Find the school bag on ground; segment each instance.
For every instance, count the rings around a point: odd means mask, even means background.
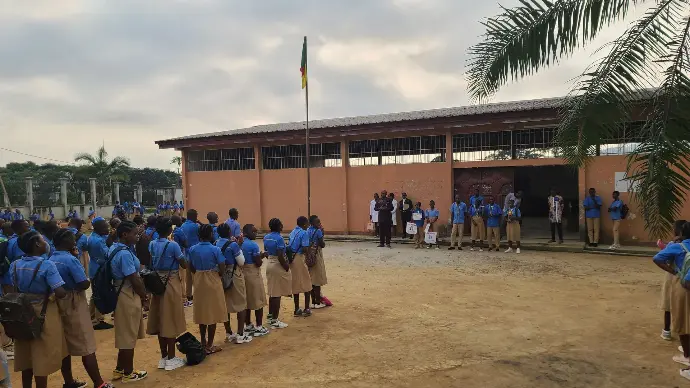
[[[201,343],[195,336],[188,332],[186,332],[176,339],[177,345],[177,349],[182,353],[186,355],[186,363],[190,366],[197,365],[203,361],[206,356],[206,352]]]
[[[167,276],[165,282],[161,280],[159,273],[150,266],[148,266],[139,272],[142,279],[146,289],[153,295],[159,296],[164,294],[168,284],[170,277],[172,268],[170,268]],[[165,245],[162,251],[161,256],[161,260],[162,260],[170,242],[168,241]]]
[[[21,292],[11,293],[0,297],[0,320],[8,337],[18,340],[32,340],[40,338],[44,323],[50,291],[48,291],[45,296],[40,314],[37,316],[31,301],[31,297],[27,294]],[[33,283],[44,260],[40,260],[36,268],[33,273],[29,286]],[[15,266],[14,277],[15,285],[17,282],[16,267]]]
[[[113,283],[114,278],[112,272],[111,262],[117,253],[126,249],[125,247],[119,247],[113,251],[103,265],[99,267],[94,277],[92,284],[92,289],[95,306],[101,314],[110,314],[115,310],[118,298],[124,284],[124,278],[121,285],[117,289]]]

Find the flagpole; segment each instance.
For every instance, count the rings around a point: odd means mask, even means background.
[[[306,149],[306,158],[307,180],[307,217],[311,217],[311,196],[310,167],[310,149],[309,116],[309,95],[308,76],[307,81],[305,87],[306,116],[306,133],[305,137]],[[307,42],[307,38],[305,35],[304,40],[304,44],[306,48]],[[307,76],[308,74],[308,66],[304,66],[307,68],[305,69]],[[305,60],[306,63],[306,57]]]

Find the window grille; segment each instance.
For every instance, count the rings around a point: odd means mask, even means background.
[[[255,161],[254,148],[234,148],[232,149],[200,150],[187,152],[186,158],[187,166],[187,171],[191,172],[200,171],[244,170],[255,169]]]
[[[284,145],[278,146],[262,147],[261,151],[262,153],[263,169],[281,169],[306,168],[306,144],[298,145]],[[342,161],[340,149],[340,143],[320,143],[318,144],[310,144],[310,168],[329,167],[338,167],[342,166]]]
[[[401,164],[441,162],[445,161],[446,139],[444,135],[436,136],[423,136],[400,138],[354,141],[349,143],[349,158],[350,166]]]

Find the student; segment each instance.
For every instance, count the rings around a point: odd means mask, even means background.
[[[377,236],[378,238],[379,232],[378,218],[379,213],[375,209],[376,204],[379,199],[379,194],[375,192],[373,198],[370,202],[369,211],[369,219],[372,224],[373,223],[375,236]]]
[[[37,315],[41,312],[44,303],[46,303],[45,321],[40,338],[32,340],[24,340],[16,339],[15,344],[15,351],[14,370],[22,372],[22,386],[31,388],[34,379],[37,388],[46,388],[49,375],[61,369],[68,354],[63,333],[63,328],[56,300],[64,298],[67,294],[63,286],[64,282],[53,262],[41,258],[49,249],[47,244],[38,232],[30,231],[21,235],[18,243],[20,249],[27,254],[12,263],[9,270],[18,292],[28,294]],[[66,382],[65,387],[86,387],[85,383],[77,382],[72,379]],[[50,298],[45,302],[45,294],[51,294]]]
[[[136,224],[130,221],[123,221],[117,226],[116,235],[118,241],[111,246],[108,253],[115,285],[120,290],[114,315],[115,323],[115,347],[119,350],[117,358],[116,368],[113,372],[113,380],[122,379],[123,383],[127,383],[145,379],[148,375],[147,371],[134,369],[134,356],[137,340],[145,338],[145,331],[143,315],[143,305],[147,297],[143,282],[139,275],[140,265],[139,260],[129,247],[136,243],[138,235]]]
[[[53,242],[54,235],[56,234],[59,228],[56,222],[39,221],[42,225],[41,232],[44,239],[49,245],[49,251],[45,256],[44,254],[44,259],[47,259],[54,253],[55,249]]]
[[[88,265],[89,261],[88,250],[88,238],[86,234],[80,232],[83,225],[84,221],[80,219],[72,219],[69,223],[67,229],[71,231],[75,235],[76,245],[79,254],[78,258],[84,269],[88,272]]]
[[[520,236],[521,228],[519,222],[521,218],[521,212],[519,208],[515,206],[515,201],[510,199],[508,206],[504,211],[504,216],[506,220],[507,224],[507,229],[508,249],[504,252],[508,253],[513,252],[512,244],[514,240],[516,243],[516,249],[515,251],[518,255],[520,252]]]
[[[428,226],[428,232],[437,232],[437,224],[440,212],[435,206],[435,201],[431,200],[429,203],[430,207],[425,212],[426,225]],[[436,249],[439,249],[439,243],[438,238],[436,244]],[[456,196],[456,205],[459,200],[459,196]],[[433,244],[428,244],[427,249],[431,248]],[[458,247],[461,251],[461,241]],[[464,222],[464,209],[462,215]],[[456,226],[454,223],[453,227],[455,231]],[[455,215],[454,218],[455,223]]]
[[[412,212],[412,219],[417,227],[417,232],[414,237],[415,250],[421,248],[424,243],[424,227],[425,219],[424,212],[421,208],[422,205],[421,202],[417,202],[413,211]]]
[[[188,247],[184,231],[181,227],[183,223],[182,217],[178,216],[173,216],[170,218],[173,225],[173,241],[177,242],[186,258],[186,251]],[[182,282],[183,302],[184,306],[188,308],[188,301],[186,297],[187,293],[187,273],[190,272],[188,268],[184,268],[180,267],[179,272],[180,278]],[[191,289],[190,292],[191,295]]]
[[[110,232],[108,222],[100,216],[93,219],[93,231],[87,241],[87,249],[89,257],[88,271],[89,279],[92,281],[99,267],[103,265],[108,257],[108,245],[112,244],[114,236]],[[99,312],[94,303],[92,294],[89,307],[94,330],[105,330],[112,329],[113,325],[105,322],[103,315]]]
[[[448,250],[455,250],[456,241],[458,250],[462,250],[462,243],[464,231],[464,227],[465,213],[467,213],[467,205],[463,202],[461,200],[459,195],[455,195],[455,202],[451,205],[450,210],[452,220],[451,243]],[[435,226],[436,222],[429,224],[434,226],[434,230],[430,227],[429,232],[437,232]],[[438,209],[434,211],[438,214]],[[439,218],[437,214],[435,218]],[[459,234],[459,242],[457,238]],[[431,209],[434,209],[433,205]]]
[[[290,271],[290,267],[285,254],[285,242],[280,234],[283,228],[282,222],[278,218],[273,218],[269,222],[270,233],[265,235],[264,240],[264,248],[268,256],[268,261],[266,270],[267,286],[269,298],[269,307],[268,320],[269,324],[272,329],[280,329],[288,327],[287,324],[279,320],[281,297],[292,295],[292,275]]]
[[[598,246],[600,227],[600,216],[602,204],[603,204],[600,196],[596,195],[596,190],[593,188],[589,188],[589,195],[584,199],[583,204],[585,212],[586,223],[588,239],[589,239],[589,246],[594,247]]]
[[[150,303],[146,334],[151,335],[157,335],[161,353],[158,368],[170,371],[177,369],[185,365],[185,360],[175,356],[176,338],[186,331],[186,324],[183,304],[179,302],[182,298],[182,287],[178,268],[187,266],[183,254],[179,245],[175,242],[168,239],[172,231],[172,223],[169,218],[163,218],[157,221],[156,228],[159,238],[150,242],[148,247],[151,257],[151,268],[158,272],[165,287],[164,295],[153,295]]]
[[[483,251],[482,247],[485,234],[484,210],[484,206],[482,204],[482,199],[476,198],[470,209],[471,223],[471,246],[470,250],[474,251],[475,247],[475,243],[478,239],[479,243],[478,251]]]
[[[199,235],[198,212],[191,208],[187,213],[187,220],[182,224],[181,228],[184,234],[187,245],[187,249],[190,249],[200,242]],[[185,307],[189,307],[193,306],[193,281],[192,270],[186,271],[184,282],[187,300],[185,303]]]
[[[239,239],[242,234],[242,229],[238,221],[239,215],[239,211],[235,208],[231,208],[228,213],[230,218],[225,222],[230,228],[230,232],[231,240],[235,240]]]
[[[204,223],[199,229],[200,242],[189,249],[188,256],[190,269],[194,276],[194,289],[198,297],[197,303],[193,306],[193,312],[194,322],[199,325],[202,346],[206,349],[206,353],[210,355],[218,352],[223,349],[213,345],[217,323],[224,323],[227,319],[227,309],[222,285],[221,274],[225,272],[225,258],[218,247],[213,245],[213,226]]]
[[[661,290],[661,297],[660,306],[664,314],[664,325],[661,334],[661,338],[668,341],[672,341],[671,330],[671,289],[677,277],[675,273],[665,272]],[[677,220],[674,224],[674,238],[667,245],[659,244],[660,249],[664,249],[669,245],[682,242],[682,227],[688,221],[684,220]]]
[[[408,198],[407,193],[403,192],[402,194],[402,199],[400,203],[401,213],[401,217],[403,229],[403,238],[407,238],[406,227],[407,223],[412,221],[413,202]],[[413,235],[409,235],[409,239],[413,239]]]
[[[245,264],[242,269],[245,276],[245,280],[247,303],[247,311],[244,330],[256,337],[264,336],[270,333],[263,325],[263,308],[266,304],[266,295],[263,278],[260,268],[262,266],[264,258],[269,257],[266,252],[261,252],[258,245],[255,241],[257,232],[256,228],[251,224],[246,224],[243,228],[243,232],[244,238],[241,247],[245,260]],[[251,318],[250,309],[255,311],[256,326],[251,324]]]
[[[158,217],[152,215],[147,218],[145,233],[151,241],[158,240],[159,236],[157,232],[156,227],[158,221]]]
[[[180,209],[178,204],[176,203],[178,202],[174,202],[173,207],[173,215],[179,215],[179,211]]]
[[[475,187],[473,196],[470,196],[469,201],[470,205],[475,205],[479,200],[480,205],[478,206],[483,206],[484,204],[484,197],[480,194],[480,190],[479,187]]]
[[[501,218],[503,217],[503,213],[499,205],[495,203],[494,197],[492,196],[488,198],[489,204],[486,206],[484,210],[486,218],[487,232],[488,251],[492,251],[493,248],[498,252],[500,245],[500,230]],[[493,247],[491,246],[493,241]]]
[[[24,254],[19,245],[19,237],[31,230],[27,222],[23,220],[16,220],[11,222],[11,228],[14,234],[8,237],[7,252],[7,257],[10,263],[20,259]],[[3,276],[1,281],[3,294],[10,293],[14,291],[12,276],[11,271],[8,270]]]
[[[62,371],[66,381],[73,381],[71,369],[71,357],[81,357],[84,367],[96,388],[113,388],[111,384],[104,382],[101,376],[96,355],[96,347],[95,332],[92,325],[85,291],[91,286],[83,267],[77,258],[79,253],[74,233],[69,229],[60,229],[53,238],[56,250],[49,259],[55,266],[65,284],[63,286],[66,292],[66,297],[57,300],[65,339],[69,355],[63,360]]]
[[[311,315],[310,302],[311,291],[313,287],[309,270],[305,261],[305,250],[311,246],[308,231],[309,222],[306,217],[300,216],[297,220],[297,225],[290,234],[288,245],[293,255],[293,260],[289,264],[292,280],[291,284],[294,303],[294,317],[302,316],[307,317]],[[304,310],[300,309],[299,304],[299,297],[301,293],[304,293],[305,306]]]
[[[238,344],[248,343],[253,339],[252,335],[245,333],[244,329],[247,311],[247,301],[245,281],[242,268],[245,263],[245,260],[238,242],[230,241],[230,227],[224,223],[217,227],[219,237],[215,245],[221,249],[221,252],[225,258],[226,271],[229,270],[233,275],[233,283],[230,289],[224,291],[225,297],[225,301],[228,313],[228,321],[224,323],[226,334],[226,342],[230,342],[234,341]],[[233,334],[230,322],[230,314],[233,313],[237,315],[237,334]]]
[[[308,230],[310,245],[316,249],[316,263],[311,267],[309,267],[309,273],[311,278],[312,288],[312,309],[320,309],[327,306],[321,302],[321,287],[327,285],[327,277],[325,263],[322,250],[325,246],[323,228],[320,220],[317,215],[312,215],[309,220],[310,226]]]
[[[213,228],[213,234],[214,242],[218,240],[219,236],[217,230],[217,225],[219,218],[216,212],[210,212],[208,213],[207,214],[207,219],[209,223]]]
[[[619,229],[622,217],[622,213],[623,203],[620,199],[620,192],[615,190],[612,194],[613,201],[608,209],[613,225],[612,229],[613,233],[613,243],[609,249],[614,250],[620,248]]]
[[[563,197],[559,195],[555,188],[551,188],[550,195],[547,200],[549,208],[549,218],[551,229],[551,239],[549,243],[556,243],[556,231],[558,232],[559,242],[561,244],[563,243],[562,214],[563,216],[564,204]]]

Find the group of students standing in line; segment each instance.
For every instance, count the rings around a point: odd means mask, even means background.
[[[226,223],[217,226],[217,214],[209,213],[209,224],[200,224],[196,210],[187,211],[187,218],[150,216],[145,224],[140,216],[133,221],[93,218],[93,233],[87,237],[80,232],[82,220],[71,219],[68,228],[61,228],[54,222],[39,223],[34,231],[25,220],[16,220],[1,227],[8,240],[8,258],[11,262],[10,269],[2,279],[3,292],[21,292],[31,296],[35,310],[40,313],[45,294],[49,295],[41,338],[30,341],[16,340],[14,346],[15,371],[22,371],[22,386],[31,388],[33,379],[39,388],[47,387],[47,376],[60,369],[67,388],[80,388],[88,385],[73,378],[70,356],[81,357],[85,368],[96,388],[113,387],[101,377],[95,353],[96,349],[94,330],[114,328],[104,322],[93,301],[87,301],[86,292],[101,266],[110,265],[115,287],[120,289],[114,314],[115,346],[119,351],[112,379],[127,383],[145,379],[149,373],[134,368],[134,351],[138,339],[144,338],[145,334],[158,336],[161,355],[157,368],[172,371],[186,364],[175,354],[176,338],[187,330],[184,306],[193,306],[193,320],[199,327],[202,345],[209,356],[223,349],[214,344],[216,325],[223,322],[226,330],[226,342],[249,343],[253,338],[269,334],[269,329],[283,329],[289,325],[279,320],[282,296],[293,296],[295,316],[310,317],[313,309],[323,308],[331,304],[321,293],[321,287],[328,284],[322,250],[325,246],[323,229],[318,216],[299,217],[286,245],[281,234],[284,224],[278,219],[269,220],[270,232],[264,238],[264,252],[256,244],[257,230],[252,223],[239,227],[237,209],[231,209]],[[165,290],[161,295],[150,295],[139,273],[144,267],[153,270],[164,280]],[[224,288],[222,276],[229,271],[233,287]],[[233,333],[230,322],[230,313],[237,314],[237,333]],[[149,256],[144,260],[139,246],[142,239],[146,243]],[[267,328],[263,322],[263,309],[268,303]],[[266,260],[266,291],[261,268]],[[144,312],[148,308],[148,323],[144,324]],[[304,294],[304,309],[299,303]],[[252,324],[251,310],[256,318]]]

